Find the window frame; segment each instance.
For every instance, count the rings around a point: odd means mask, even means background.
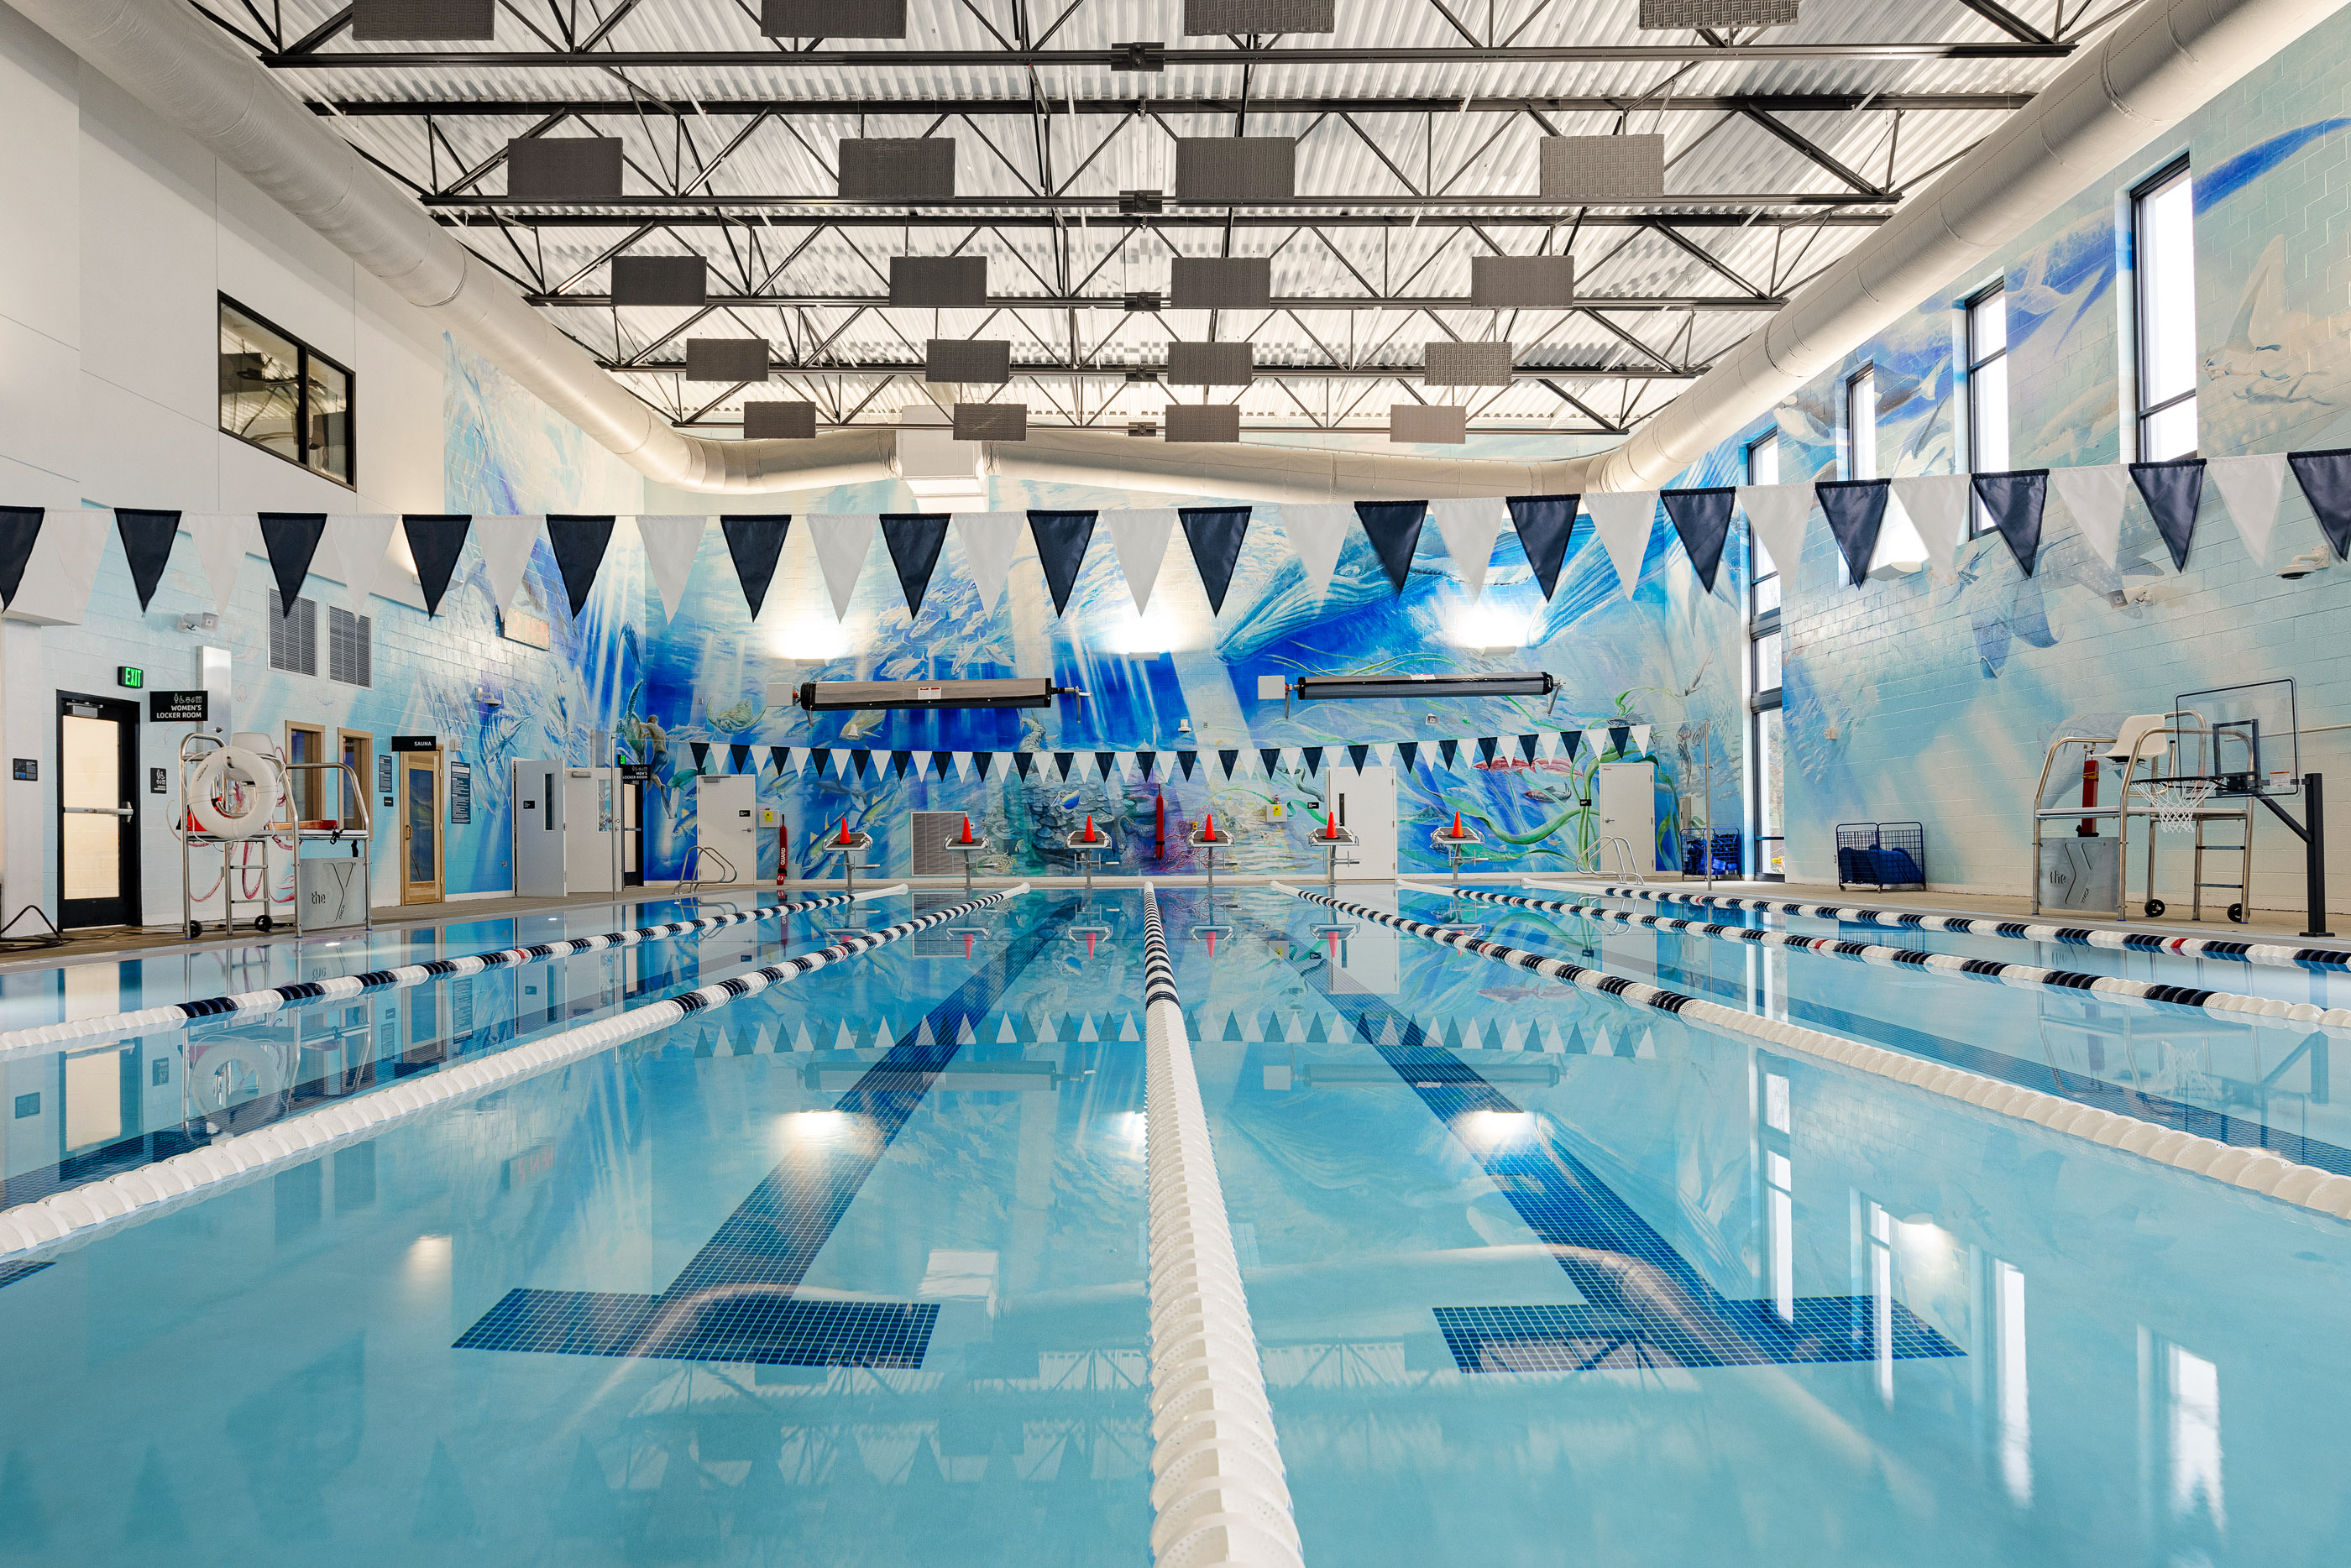
[[[230,428],[219,418],[217,398],[215,424],[220,433],[294,466],[304,472],[356,492],[358,452],[357,434],[357,378],[354,370],[225,293],[217,293],[215,317],[215,357],[222,315],[230,310],[292,344],[297,351],[295,430],[305,452],[310,423],[311,364],[314,359],[341,374],[344,383],[344,447],[348,473],[340,475],[287,454]]]
[[[1784,857],[1784,824],[1771,824],[1782,831],[1763,834],[1763,803],[1768,787],[1763,770],[1769,765],[1762,739],[1768,713],[1782,707],[1782,686],[1777,681],[1766,691],[1760,684],[1761,649],[1768,642],[1773,644],[1784,680],[1784,652],[1782,587],[1788,568],[1774,560],[1771,573],[1757,574],[1751,524],[1750,538],[1748,625],[1744,685],[1748,693],[1750,758],[1750,817],[1747,838],[1752,849],[1751,877],[1759,880],[1785,880],[1784,872],[1771,872],[1769,844],[1780,843]],[[1778,483],[1779,433],[1775,427],[1747,444],[1742,453],[1748,483]],[[1773,473],[1770,482],[1758,479],[1757,454],[1767,448],[1771,451]],[[1770,605],[1760,606],[1762,587],[1771,584]]]
[[[1844,459],[1845,477],[1849,480],[1873,480],[1880,477],[1877,471],[1877,420],[1874,362],[1865,363],[1846,378],[1844,384],[1846,438]],[[1864,431],[1867,431],[1868,472],[1862,472],[1860,454]],[[1860,394],[1867,389],[1866,420]]]
[[[1988,368],[1997,365],[2003,383],[2002,409],[2006,409],[2006,359],[2010,349],[2005,320],[2005,277],[1965,297],[1961,304],[1962,327],[1962,358],[1968,383],[1966,405],[1968,416],[1968,472],[2005,472],[2005,459],[2002,469],[1987,471],[1982,464],[1982,422],[1980,411],[1979,376]],[[2000,347],[1994,351],[1979,354],[1977,309],[1996,297],[2002,302],[2003,322]],[[1970,495],[1968,536],[1971,539],[1993,531],[1995,526],[1979,497]],[[2002,431],[2003,447],[2009,432]]]
[[[2201,378],[2191,371],[2187,389],[2151,405],[2147,400],[2148,372],[2151,358],[2148,340],[2153,314],[2148,306],[2147,288],[2153,271],[2149,264],[2147,214],[2148,202],[2183,182],[2189,187],[2190,213],[2189,330],[2191,345],[2195,343],[2192,166],[2189,154],[2183,153],[2130,190],[2133,331],[2132,337],[2133,449],[2142,461],[2172,461],[2198,456],[2201,438],[2186,452],[2154,460],[2147,459],[2147,431],[2149,421],[2183,403],[2195,404]]]

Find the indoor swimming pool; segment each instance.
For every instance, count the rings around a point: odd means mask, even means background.
[[[1148,1563],[1154,1517],[1143,898],[1133,890],[1040,889],[977,909],[954,893],[896,896],[8,1057],[10,1204],[484,1062],[934,910],[959,913],[768,990],[706,1002],[662,1030],[413,1116],[216,1194],[0,1267],[0,1321],[17,1351],[0,1372],[0,1559],[61,1563]],[[1158,902],[1305,1563],[2300,1563],[2339,1560],[2351,1515],[2317,1477],[2351,1463],[2340,1355],[2351,1231],[2325,1215],[1261,888],[1163,890]],[[1511,947],[2349,1172],[2325,1030],[1374,887],[1341,889],[1343,903],[1478,927]],[[365,951],[281,945],[241,979],[171,960],[6,977],[0,1029],[676,920],[709,910],[668,900],[375,937]],[[2339,1004],[2345,979],[2181,958],[1851,927],[1851,940]],[[1613,899],[1612,908],[1740,924],[1759,918]]]

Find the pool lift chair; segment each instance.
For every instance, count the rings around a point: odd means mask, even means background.
[[[2032,913],[2043,914],[2051,907],[2043,894],[2053,887],[2076,893],[2054,906],[2062,910],[2109,912],[2103,902],[2085,902],[2111,874],[2114,890],[2113,919],[2127,919],[2130,902],[2127,873],[2134,821],[2147,836],[2142,911],[2147,919],[2162,917],[2168,906],[2155,891],[2156,828],[2164,818],[2182,819],[2193,831],[2190,919],[2202,920],[2202,896],[2207,889],[2225,889],[2234,894],[2224,913],[2231,923],[2243,923],[2249,905],[2254,794],[2238,792],[2226,775],[2197,776],[2168,774],[2161,766],[2183,739],[2199,751],[2218,743],[2217,731],[2191,709],[2177,712],[2129,715],[2112,736],[2062,735],[2049,743],[2036,793],[2032,839],[2035,871]],[[2116,776],[2121,787],[2112,805],[2092,797],[2070,806],[2047,805],[2052,776],[2068,748],[2080,748],[2084,761]],[[2207,857],[2235,856],[2235,881],[2207,881]],[[2110,819],[2116,830],[2110,871],[2103,853],[2085,846],[2100,841],[2095,825]],[[2238,844],[2208,843],[2210,824],[2240,824]],[[2080,825],[2071,837],[2048,834],[2050,824],[2071,821]],[[2228,805],[2212,804],[2217,791],[2225,786],[2234,800]],[[2085,794],[2091,774],[2084,769]]]

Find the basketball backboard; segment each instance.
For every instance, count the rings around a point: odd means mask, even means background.
[[[2298,793],[2301,780],[2294,680],[2283,679],[2180,694],[2168,719],[2173,731],[2169,772],[2173,777],[2217,779],[2220,795],[2285,795]]]

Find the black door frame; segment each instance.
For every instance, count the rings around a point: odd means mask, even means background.
[[[115,926],[137,927],[142,924],[138,776],[141,749],[140,711],[137,702],[107,697],[60,691],[57,694],[57,726],[53,753],[57,774],[55,799],[59,928],[68,929]],[[119,755],[118,800],[131,805],[131,815],[118,818],[121,891],[114,898],[68,900],[65,896],[65,835],[63,829],[63,721],[67,716],[93,717],[123,724],[125,736]],[[95,714],[71,713],[76,707],[98,709]]]

